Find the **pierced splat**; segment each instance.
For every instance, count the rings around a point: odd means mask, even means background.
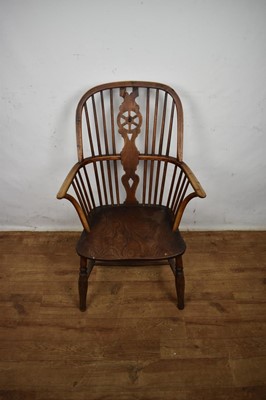
[[[124,100],[119,109],[119,113],[117,117],[118,130],[124,140],[124,146],[121,152],[121,161],[125,173],[121,179],[126,191],[126,198],[125,203],[131,204],[138,203],[135,194],[139,181],[139,177],[136,172],[139,161],[139,152],[135,144],[135,140],[140,132],[142,121],[142,116],[139,110],[139,105],[135,102],[135,98],[138,97],[138,88],[134,87],[132,92],[130,94],[124,89],[120,89],[120,96],[124,98]]]

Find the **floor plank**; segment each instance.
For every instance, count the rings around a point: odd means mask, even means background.
[[[186,282],[186,303],[184,311],[177,310],[173,274],[168,265],[126,268],[121,266],[106,267],[96,266],[90,276],[88,298],[88,310],[82,314],[78,309],[78,293],[77,288],[78,258],[74,251],[78,233],[66,232],[33,233],[29,232],[1,232],[0,240],[0,400],[27,400],[149,400],[264,400],[266,396],[266,293],[265,289],[266,245],[266,232],[183,232],[188,247],[184,260]]]

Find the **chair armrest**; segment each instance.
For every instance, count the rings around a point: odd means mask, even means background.
[[[179,204],[176,212],[174,221],[173,228],[174,231],[178,229],[180,223],[185,209],[190,200],[191,200],[195,197],[205,198],[206,194],[204,190],[192,171],[183,161],[179,165],[186,177],[187,181],[187,185],[191,184],[190,185],[194,191],[191,192],[187,195],[183,197]]]
[[[76,163],[72,168],[65,179],[57,195],[57,199],[61,200],[62,199],[66,199],[70,201],[73,205],[75,208],[77,212],[81,222],[85,230],[88,232],[90,231],[89,223],[83,208],[78,200],[70,194],[69,195],[68,191],[74,180],[79,171],[80,167],[84,164],[78,163]]]
[[[81,164],[80,163],[76,163],[69,172],[64,181],[58,193],[57,194],[57,199],[61,199],[65,198],[65,194],[66,195],[69,188],[78,171],[81,166]]]
[[[182,170],[183,170],[187,177],[190,182],[191,185],[195,191],[197,197],[204,198],[206,197],[206,194],[200,183],[197,179],[192,171],[185,162],[181,162],[180,166]]]

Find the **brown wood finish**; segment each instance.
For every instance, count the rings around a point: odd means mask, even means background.
[[[79,261],[74,251],[79,234],[71,232],[59,233],[1,232],[0,240],[0,400],[100,400],[104,399],[135,400],[226,400],[264,400],[266,392],[266,303],[265,292],[266,232],[181,232],[189,250],[183,256],[186,267],[186,306],[182,313],[176,313],[176,297],[172,271],[167,264],[125,268],[123,266],[95,267],[90,274],[87,313],[77,313],[78,302],[75,264]]]
[[[101,85],[86,92],[78,104],[76,115],[78,162],[69,173],[57,195],[58,199],[67,199],[74,205],[84,229],[77,245],[77,251],[81,258],[79,285],[80,293],[80,309],[84,312],[87,287],[86,258],[92,265],[99,261],[106,262],[123,262],[123,264],[134,264],[139,260],[152,261],[168,260],[175,276],[179,310],[184,308],[184,278],[182,262],[182,256],[185,250],[185,245],[178,229],[185,207],[192,198],[207,196],[192,172],[182,159],[183,149],[183,114],[181,101],[173,89],[165,85],[152,82],[125,81]]]

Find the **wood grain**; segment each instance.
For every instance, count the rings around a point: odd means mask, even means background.
[[[77,289],[78,257],[73,253],[79,233],[2,233],[0,240],[0,400],[98,400],[102,399],[135,400],[226,400],[263,400],[266,395],[266,299],[265,294],[266,232],[182,232],[189,250],[185,256],[187,280],[187,306],[181,314],[175,307],[175,290],[172,271],[165,265],[125,268],[121,266],[95,267],[90,276],[88,299],[89,307],[86,314],[77,311]]]
[[[186,247],[179,231],[174,232],[172,229],[172,215],[166,207],[121,206],[119,207],[108,207],[95,209],[92,213],[90,225],[91,225],[91,232],[84,231],[77,245],[77,251],[80,256],[101,261],[117,261],[118,264],[123,261],[169,259],[183,254]]]

